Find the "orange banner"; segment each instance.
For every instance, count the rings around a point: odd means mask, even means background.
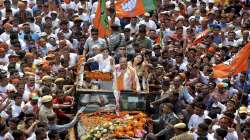
[[[99,34],[97,35],[102,38],[103,38],[109,35],[110,35],[111,32],[109,23],[107,13],[105,0],[99,0],[98,3],[98,4],[95,17],[93,23],[94,23],[94,27],[98,29]]]
[[[145,13],[144,4],[143,5],[143,0],[117,0],[115,3],[116,15],[119,17],[133,17],[141,15]]]
[[[247,71],[248,67],[248,61],[250,50],[250,43],[249,43],[243,47],[233,58],[228,60],[223,63],[217,65],[213,67],[213,77],[216,78],[226,78],[235,75],[244,71]]]

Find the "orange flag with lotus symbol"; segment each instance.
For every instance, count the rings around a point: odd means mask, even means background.
[[[116,0],[115,3],[116,16],[121,17],[134,17],[139,16],[145,13],[156,9],[156,0]]]

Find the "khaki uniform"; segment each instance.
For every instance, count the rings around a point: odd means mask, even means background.
[[[52,108],[48,108],[43,105],[41,105],[39,112],[39,120],[43,122],[48,122],[47,116],[55,114],[53,110],[53,106]]]
[[[183,133],[179,135],[175,136],[169,140],[193,140],[193,136],[192,133],[188,132],[184,132],[186,133]]]

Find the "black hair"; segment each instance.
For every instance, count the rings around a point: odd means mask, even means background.
[[[6,128],[7,127],[6,124],[0,123],[0,133],[4,131]]]
[[[217,129],[216,130],[216,134],[221,137],[224,138],[226,137],[228,132],[227,129],[223,128],[219,128]]]
[[[233,113],[229,111],[225,111],[223,114],[228,117],[232,119],[236,118],[235,117],[234,113]]]
[[[142,24],[140,25],[139,26],[139,33],[146,33],[146,25]]]
[[[218,114],[216,110],[210,110],[208,114],[209,117],[213,119],[216,119],[217,118],[217,114]]]
[[[208,131],[208,125],[205,123],[201,123],[197,126],[204,131]]]
[[[138,55],[141,55],[142,57],[142,61],[137,65],[141,65],[143,63],[144,59],[143,55],[139,53],[138,53],[134,55],[132,59],[132,62],[134,62],[134,58]]]
[[[53,130],[49,132],[48,135],[49,139],[51,139],[51,140],[56,138],[56,135],[60,135],[59,134],[57,131]]]
[[[124,32],[130,32],[131,31],[130,28],[126,28],[125,27]]]
[[[99,50],[102,52],[106,50],[110,51],[109,50],[109,48],[107,47],[103,47]]]
[[[39,122],[37,125],[38,129],[40,127],[44,128],[47,127],[47,123],[45,122]]]
[[[12,30],[10,33],[10,40],[13,40],[18,39],[18,32]]]
[[[20,50],[15,53],[20,56],[18,57],[21,59],[23,59],[25,57],[26,53],[26,51],[24,50]]]
[[[56,115],[52,114],[54,115],[48,115],[47,117],[48,121],[54,121],[56,119]]]
[[[207,137],[203,136],[200,136],[196,139],[199,140],[208,140]]]
[[[14,101],[17,97],[22,97],[22,95],[18,93],[14,93],[13,96]]]
[[[91,30],[91,34],[93,32],[97,32],[98,34],[98,29],[96,28],[92,28]]]
[[[204,110],[206,109],[205,105],[201,102],[198,102],[194,104],[194,106]]]
[[[19,123],[19,119],[17,118],[12,118],[7,122],[10,123],[11,122],[17,124]]]
[[[42,134],[42,133],[46,131],[44,128],[40,127],[38,128],[37,128],[35,132],[36,136],[38,136]]]
[[[22,136],[24,136],[24,132],[20,130],[14,130],[12,134],[12,136],[13,136],[15,140],[17,140],[21,139]]]

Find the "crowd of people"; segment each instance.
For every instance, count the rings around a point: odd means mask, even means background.
[[[112,33],[104,38],[98,37],[99,30],[93,24],[98,4],[98,0],[67,0],[63,1],[57,0],[1,0],[0,5],[0,136],[0,140],[54,140],[67,139],[67,130],[75,125],[79,119],[80,113],[73,112],[76,102],[74,98],[75,88],[104,89],[119,93],[124,90],[143,91],[153,96],[148,113],[153,119],[154,130],[147,135],[145,139],[184,140],[250,140],[250,79],[250,74],[248,70],[236,74],[232,73],[226,78],[215,78],[212,67],[229,60],[249,42],[250,17],[250,2],[246,0],[157,0],[157,9],[132,17],[116,17],[115,0],[106,0],[107,15]],[[85,71],[99,71],[112,74],[113,79],[109,81],[92,80],[83,76]],[[101,98],[98,102],[102,103]]]

